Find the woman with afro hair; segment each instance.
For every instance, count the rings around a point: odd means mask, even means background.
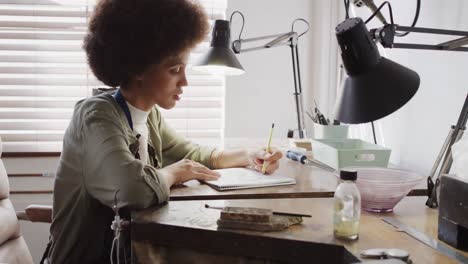
[[[214,169],[251,166],[260,171],[264,161],[268,164],[266,174],[277,170],[282,153],[274,149],[270,154],[260,150],[251,152],[244,150],[217,150],[197,145],[179,136],[167,125],[157,108],[172,109],[183,95],[183,87],[188,85],[185,72],[190,50],[205,38],[209,30],[207,15],[199,4],[190,0],[100,0],[89,23],[89,29],[84,41],[84,46],[90,67],[96,77],[106,85],[116,88],[116,92],[97,95],[78,102],[75,107],[71,121],[64,135],[63,148],[56,174],[53,203],[53,220],[50,230],[50,239],[42,263],[110,263],[112,242],[115,235],[109,226],[114,219],[114,198],[117,197],[121,216],[129,220],[129,210],[146,208],[155,205],[165,203],[168,199],[171,186],[191,180],[214,180],[220,176]],[[124,232],[121,237],[120,259],[124,259],[123,248],[130,257],[130,244],[128,233]]]

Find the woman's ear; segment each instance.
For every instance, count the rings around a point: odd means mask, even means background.
[[[138,82],[139,82],[143,81],[144,77],[144,73],[139,73],[141,74],[137,74],[134,76],[134,80]]]
[[[132,75],[131,82],[138,86],[141,86],[144,81],[144,73],[138,73],[140,74],[135,74],[133,77]]]

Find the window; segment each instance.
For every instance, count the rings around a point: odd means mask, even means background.
[[[70,120],[75,103],[79,100],[91,96],[93,88],[104,87],[93,75],[86,65],[86,56],[82,48],[82,40],[86,33],[87,23],[96,0],[1,0],[0,5],[0,136],[3,142],[3,152],[28,153],[61,152],[64,132]],[[161,110],[168,123],[180,134],[198,143],[206,145],[218,145],[222,143],[224,131],[224,99],[225,81],[223,77],[206,75],[194,72],[188,67],[187,73],[189,84],[184,90],[184,96],[175,109],[168,111]],[[228,0],[199,0],[206,9],[212,23],[216,19],[224,19]],[[209,45],[209,37],[192,52],[189,64],[198,58]]]

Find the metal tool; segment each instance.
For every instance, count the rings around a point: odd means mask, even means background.
[[[314,160],[308,159],[306,155],[293,151],[289,150],[286,153],[286,157],[293,160],[298,161],[302,164],[316,166],[323,169],[334,173],[335,169],[323,163],[316,160]]]
[[[458,261],[462,263],[468,263],[468,258],[458,252],[445,244],[441,243],[425,234],[413,228],[402,223],[398,219],[387,217],[382,219],[383,221],[396,228],[398,232],[403,232],[421,242],[440,252],[448,257]]]
[[[308,112],[310,111],[306,110],[306,113],[311,119],[314,123],[318,123],[317,117],[315,116],[314,115],[312,111]]]
[[[328,124],[327,120],[323,114],[318,108],[316,101],[314,99],[315,109],[316,110],[314,110],[319,124],[324,125],[329,125],[329,122]]]
[[[402,261],[404,261],[404,263],[411,264],[412,262],[410,258],[410,256],[408,252],[404,250],[395,248],[373,248],[375,249],[371,249],[365,250],[360,253],[361,257],[365,258],[376,259],[398,259]]]
[[[282,212],[272,211],[273,216],[274,215],[278,215],[294,217],[307,217],[309,218],[313,216],[306,214],[302,214],[292,213]],[[227,208],[243,208],[241,207],[223,207],[211,206],[207,204],[205,204],[204,207],[207,208],[220,210],[224,210]],[[265,209],[257,208],[256,209],[264,210]],[[244,208],[248,208],[249,209],[248,207],[244,207]]]

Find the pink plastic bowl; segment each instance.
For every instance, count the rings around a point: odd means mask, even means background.
[[[399,202],[415,187],[426,177],[414,172],[405,170],[376,167],[346,167],[345,169],[355,169],[358,173],[358,177],[356,183],[361,195],[361,206],[363,210],[374,212],[391,212],[395,206]]]

